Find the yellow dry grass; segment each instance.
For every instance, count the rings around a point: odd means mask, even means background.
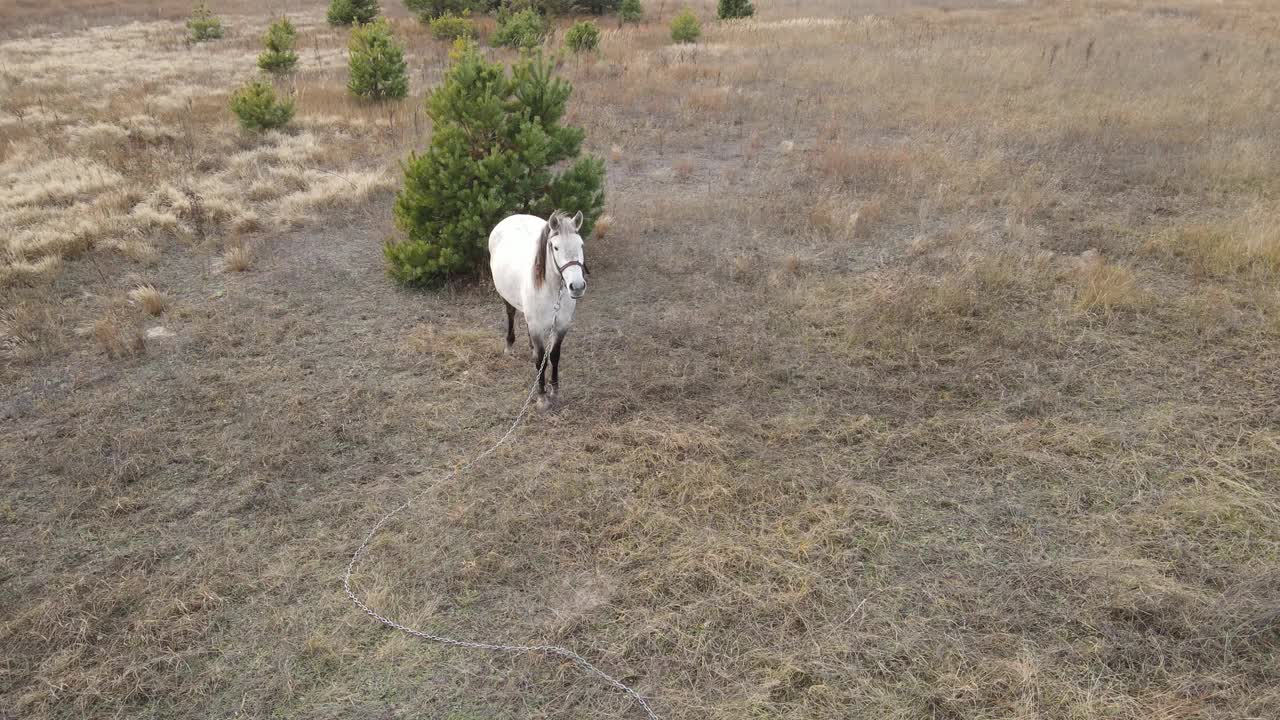
[[[101,318],[94,323],[92,330],[93,337],[102,351],[110,358],[122,358],[142,353],[145,348],[145,340],[139,329],[128,319],[113,312]]]
[[[595,223],[593,232],[595,240],[601,240],[607,237],[613,225],[613,219],[611,215],[606,214],[600,216]]]
[[[157,316],[164,312],[168,305],[169,300],[165,293],[150,285],[141,285],[129,291],[129,299],[150,315]]]
[[[5,76],[12,93],[0,113],[1,165],[6,185],[0,199],[0,226],[10,230],[0,257],[0,279],[7,285],[49,281],[60,266],[54,262],[36,263],[43,257],[71,257],[90,248],[114,251],[143,264],[154,261],[154,249],[177,239],[202,239],[228,232],[240,235],[269,232],[299,225],[318,212],[365,203],[371,195],[389,189],[389,154],[368,151],[370,136],[401,138],[406,127],[404,104],[381,111],[355,107],[342,95],[332,97],[327,77],[342,67],[342,38],[313,10],[293,17],[300,30],[299,48],[309,48],[308,71],[293,79],[303,113],[303,130],[254,137],[239,130],[225,107],[228,88],[254,71],[257,36],[187,47],[173,40],[181,25],[169,22],[93,27],[77,32],[14,38],[0,45],[0,63],[22,67],[22,75]]]
[[[243,245],[237,245],[227,249],[223,255],[223,261],[226,269],[232,272],[243,272],[250,269],[252,265],[253,259],[252,251],[247,247]]]
[[[1274,278],[1280,274],[1280,210],[1271,202],[1263,201],[1253,205],[1226,221],[1198,223],[1163,230],[1148,243],[1151,248],[1188,261],[1197,271],[1208,275],[1227,276],[1241,274],[1263,278]]]
[[[1105,313],[1138,307],[1146,301],[1147,294],[1140,286],[1133,272],[1127,268],[1108,262],[1095,251],[1089,251],[1082,256],[1075,272],[1077,285],[1076,306],[1085,311],[1100,311]]]

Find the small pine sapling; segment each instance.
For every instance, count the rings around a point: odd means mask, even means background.
[[[282,99],[278,97],[272,84],[266,80],[257,79],[249,82],[238,89],[231,97],[230,106],[232,110],[238,117],[241,127],[247,130],[261,131],[283,127],[292,119],[295,109],[293,101],[287,98]]]
[[[195,5],[191,17],[187,20],[186,25],[190,33],[190,39],[195,42],[200,42],[222,38],[225,32],[220,19],[212,11],[205,2],[200,2]]]
[[[619,19],[623,22],[637,23],[643,18],[644,12],[640,0],[622,0],[619,10]]]
[[[695,43],[702,33],[700,23],[691,10],[685,8],[673,18],[671,25],[671,37],[675,43]]]
[[[566,33],[566,44],[573,52],[578,53],[593,51],[599,47],[600,33],[598,26],[594,23],[589,21],[582,21],[574,24]]]
[[[402,49],[396,41],[385,18],[381,18],[374,22],[358,26],[352,31],[349,46],[349,77],[348,88],[353,94],[366,99],[375,100],[399,99],[406,96],[408,89],[407,67]]]
[[[723,20],[745,18],[753,16],[755,11],[754,7],[751,0],[718,0],[718,17]]]
[[[298,60],[298,55],[294,50],[297,34],[294,26],[287,17],[283,17],[270,26],[263,39],[265,49],[258,57],[258,65],[261,69],[275,73],[284,73],[292,70]]]

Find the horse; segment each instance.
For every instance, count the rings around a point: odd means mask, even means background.
[[[538,372],[538,408],[545,410],[555,404],[559,390],[559,365],[563,341],[573,322],[577,303],[585,294],[588,271],[584,256],[584,243],[578,232],[584,222],[581,211],[571,218],[556,209],[546,221],[533,215],[519,214],[506,217],[495,226],[489,237],[490,267],[494,284],[505,305],[507,316],[506,355],[512,355],[515,341],[515,313],[519,310],[524,316],[533,360]],[[551,390],[548,396],[546,389],[547,345],[550,341]]]

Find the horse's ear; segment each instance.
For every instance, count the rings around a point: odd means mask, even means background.
[[[560,215],[557,211],[553,211],[549,217],[547,223],[549,228],[553,234],[558,232],[560,228]]]
[[[572,218],[572,222],[574,226],[575,232],[582,227],[584,219],[582,211],[578,211],[574,217]]]

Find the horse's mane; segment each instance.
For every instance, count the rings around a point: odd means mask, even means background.
[[[538,248],[532,270],[534,287],[539,288],[543,286],[546,274],[547,248],[551,230],[552,221],[561,219],[562,215],[559,210],[554,210],[538,237]]]

